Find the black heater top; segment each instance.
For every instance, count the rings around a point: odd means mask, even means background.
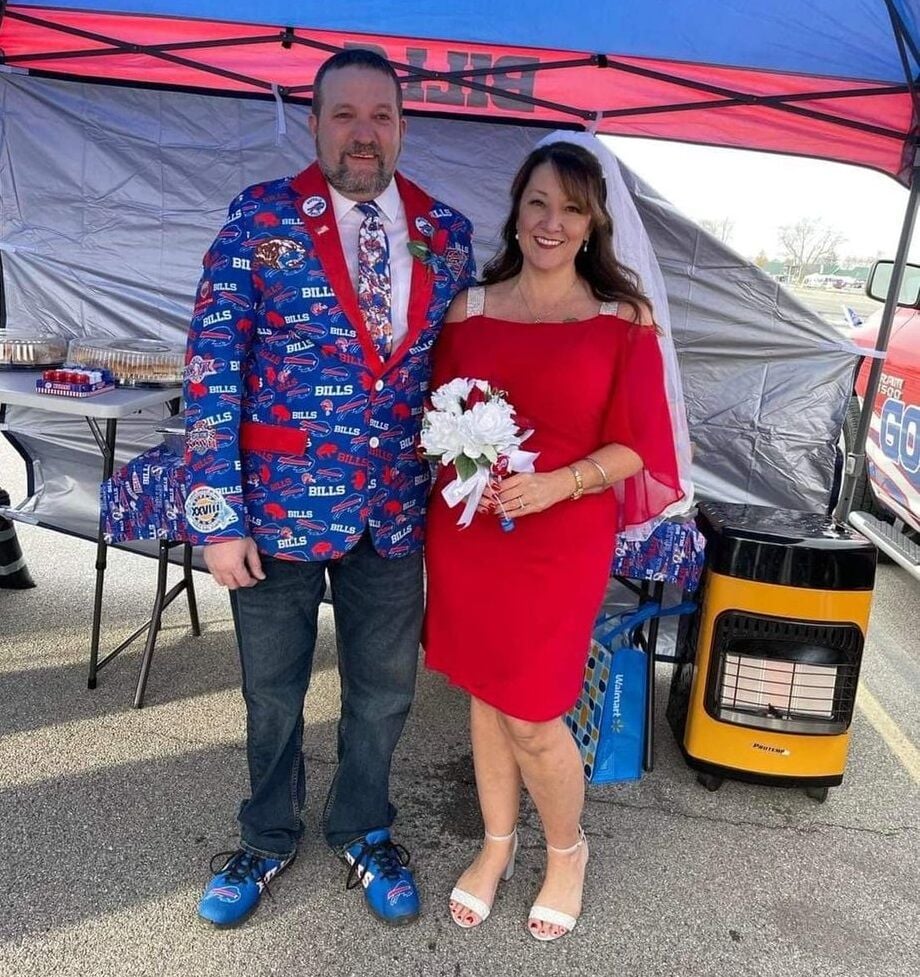
[[[871,542],[851,528],[820,514],[752,505],[706,502],[699,505],[698,524],[707,541],[706,552],[708,568],[723,575],[778,585],[826,590],[871,590],[874,586],[876,550]]]

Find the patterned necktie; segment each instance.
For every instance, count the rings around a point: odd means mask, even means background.
[[[373,202],[357,204],[364,216],[358,236],[358,276],[357,289],[359,306],[366,326],[381,358],[386,360],[392,351],[391,286],[389,259],[389,244],[377,206]]]

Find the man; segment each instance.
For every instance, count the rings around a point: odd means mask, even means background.
[[[187,460],[192,470],[186,514],[194,542],[205,544],[205,560],[216,581],[229,588],[241,659],[251,794],[240,808],[241,848],[219,864],[199,904],[200,915],[220,927],[238,924],[255,909],[268,881],[292,863],[301,834],[305,787],[302,710],[311,672],[319,606],[329,574],[338,636],[342,707],[338,731],[338,768],[325,806],[324,829],[328,843],[350,866],[348,886],[361,882],[369,908],[385,923],[400,924],[417,918],[420,903],[405,851],[388,833],[396,813],[387,791],[391,758],[413,698],[422,611],[422,543],[429,470],[417,455],[417,440],[430,371],[430,350],[449,302],[473,277],[469,221],[394,172],[405,130],[398,79],[388,62],[368,50],[347,50],[329,59],[316,75],[310,128],[316,142],[317,162],[296,176],[251,186],[232,202],[227,221],[207,253],[189,337],[186,382]]]

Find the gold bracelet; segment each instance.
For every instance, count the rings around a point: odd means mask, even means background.
[[[594,457],[587,455],[583,460],[587,461],[595,467],[601,475],[603,488],[607,488],[610,484],[608,476],[605,470],[601,465]]]
[[[574,463],[567,466],[574,477],[576,484],[576,490],[571,494],[570,499],[575,500],[580,499],[584,492],[584,487],[583,478],[579,470],[575,467]]]

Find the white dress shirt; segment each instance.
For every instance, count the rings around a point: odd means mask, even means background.
[[[413,259],[408,250],[409,235],[404,207],[394,178],[374,201],[380,211],[389,246],[391,287],[391,313],[394,351],[408,332],[407,313],[408,309]],[[358,269],[358,245],[359,231],[364,218],[356,202],[345,197],[330,185],[330,194],[344,255],[352,283],[357,289]]]

